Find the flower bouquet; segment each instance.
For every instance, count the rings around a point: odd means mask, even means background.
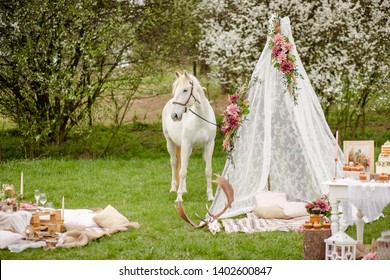
[[[228,158],[233,162],[232,156],[232,152],[234,148],[234,141],[236,137],[237,130],[244,120],[246,120],[245,116],[249,113],[249,109],[248,100],[244,96],[247,90],[246,86],[241,86],[239,90],[233,95],[229,95],[228,100],[228,104],[224,112],[224,118],[221,130],[225,135],[222,146],[224,150],[227,154]]]

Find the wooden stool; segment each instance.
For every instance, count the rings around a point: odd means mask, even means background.
[[[303,251],[303,255],[305,260],[325,260],[325,248],[326,248],[324,240],[330,237],[331,235],[331,230],[322,228],[323,229],[304,229]]]

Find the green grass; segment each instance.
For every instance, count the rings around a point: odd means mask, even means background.
[[[0,259],[45,259],[118,260],[123,259],[146,260],[168,260],[181,259],[185,260],[240,259],[299,260],[303,258],[303,235],[293,232],[274,232],[247,234],[241,233],[229,234],[222,232],[214,236],[206,229],[194,229],[179,217],[174,207],[175,193],[169,193],[170,183],[170,169],[168,155],[153,159],[143,158],[122,159],[117,158],[78,160],[70,159],[49,159],[10,161],[0,165],[0,173],[1,183],[12,182],[19,188],[20,172],[24,171],[25,185],[25,200],[34,201],[33,192],[36,188],[46,192],[49,200],[54,202],[54,206],[60,208],[62,195],[66,198],[65,203],[67,209],[93,208],[98,207],[103,208],[110,204],[130,220],[140,222],[141,228],[137,230],[133,229],[101,238],[83,247],[66,249],[60,248],[49,251],[41,249],[28,249],[19,253],[12,253],[7,250],[0,250]],[[206,196],[203,161],[198,153],[191,158],[188,174],[188,192],[184,196],[186,210],[191,219],[196,220],[195,213],[202,216],[206,214]],[[371,243],[372,238],[378,238],[383,230],[387,229],[389,222],[390,206],[384,210],[385,218],[365,225],[364,243]],[[223,168],[225,157],[216,155],[213,162],[214,171],[219,172]],[[347,233],[356,238],[355,227],[350,227]]]
[[[83,247],[67,249],[59,248],[49,251],[38,249],[28,249],[19,253],[12,253],[7,250],[0,250],[0,259],[26,259],[39,260],[43,259],[118,260],[123,259],[146,260],[174,260],[178,259],[189,260],[201,259],[206,260],[226,259],[233,260],[238,259],[299,260],[303,259],[303,235],[292,232],[272,232],[248,234],[240,233],[229,234],[222,232],[214,236],[206,229],[194,229],[179,217],[174,206],[175,194],[169,192],[171,175],[169,159],[161,129],[161,124],[144,124],[135,122],[122,128],[108,150],[106,158],[96,158],[102,151],[112,132],[109,127],[97,126],[88,131],[72,134],[70,140],[62,147],[50,147],[42,159],[24,160],[20,136],[16,130],[6,130],[0,131],[2,138],[0,145],[0,183],[13,183],[18,190],[20,183],[20,172],[24,172],[25,201],[34,201],[33,190],[38,189],[46,192],[49,201],[53,202],[55,207],[61,208],[61,196],[65,196],[66,208],[72,209],[103,208],[110,204],[130,220],[140,222],[141,228],[137,230],[131,230],[103,237]],[[200,151],[195,151],[190,160],[187,180],[188,190],[184,197],[186,211],[192,220],[197,220],[196,215],[204,216],[206,212],[206,192],[203,162]],[[384,209],[385,218],[365,225],[364,244],[370,244],[373,239],[379,238],[382,231],[387,230],[390,223],[390,205]],[[217,134],[213,163],[214,173],[221,173],[225,163],[225,155],[221,149],[222,135]],[[356,239],[355,226],[348,228],[347,233]]]

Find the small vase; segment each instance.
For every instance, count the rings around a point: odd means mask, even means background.
[[[311,214],[310,217],[310,222],[314,225],[315,222],[320,223],[322,218],[323,218],[324,215],[322,214]]]

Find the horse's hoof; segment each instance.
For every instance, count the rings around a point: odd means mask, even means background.
[[[176,189],[175,188],[171,188],[170,191],[171,192],[176,192]]]
[[[212,195],[208,195],[208,201],[213,201],[214,200],[214,196]]]
[[[175,203],[182,202],[183,202],[183,199],[180,197],[181,198],[177,197],[177,200],[176,198]]]

